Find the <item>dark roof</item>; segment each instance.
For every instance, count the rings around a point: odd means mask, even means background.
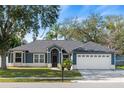
[[[90,41],[91,42],[83,43],[78,41],[64,40],[37,40],[35,41],[30,43],[26,45],[22,45],[14,48],[9,50],[16,51],[22,51],[37,52],[47,52],[47,48],[48,48],[55,45],[56,46],[60,47],[64,49],[68,52],[70,52],[74,50],[75,51],[79,51],[79,52],[83,51],[87,52],[85,51],[96,52],[114,52],[114,50],[101,45]]]
[[[47,48],[52,47],[50,46],[56,45],[60,47],[65,49],[67,52],[71,52],[74,48],[81,46],[83,43],[78,41],[64,40],[37,40],[35,41],[30,43],[26,45],[22,45],[14,48],[9,50],[18,51],[22,51],[37,52],[46,52],[47,50]]]
[[[114,50],[102,45],[95,43],[90,41],[90,42],[85,43],[79,47],[75,48],[74,51],[84,51],[87,52],[85,51],[94,52],[114,52]]]

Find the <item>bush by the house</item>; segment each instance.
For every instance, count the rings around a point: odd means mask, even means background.
[[[69,59],[65,59],[62,64],[62,67],[67,68],[65,69],[70,70],[72,65],[72,61]]]

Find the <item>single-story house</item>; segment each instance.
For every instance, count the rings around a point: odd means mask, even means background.
[[[28,44],[19,46],[9,50],[8,58],[8,62],[7,65],[10,66],[28,66],[51,67],[60,67],[60,65],[63,61],[64,59],[69,58],[71,61],[72,59],[73,64],[72,68],[75,69],[115,69],[115,57],[114,50],[93,42],[91,42],[83,43],[78,41],[64,40],[36,40],[36,41],[29,43]]]

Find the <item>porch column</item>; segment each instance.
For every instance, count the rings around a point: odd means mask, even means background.
[[[47,47],[47,65],[48,67],[52,67],[51,60],[51,55]]]

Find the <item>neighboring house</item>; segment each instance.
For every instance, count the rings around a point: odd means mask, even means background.
[[[115,67],[115,57],[114,52],[113,50],[99,44],[92,42],[83,43],[78,41],[60,40],[37,40],[35,41],[30,43],[26,45],[22,45],[9,50],[8,60],[9,60],[7,64],[9,66],[36,66],[45,67],[43,66],[50,67],[60,67],[61,62],[62,63],[64,59],[69,58],[73,63],[73,69],[114,69]]]

